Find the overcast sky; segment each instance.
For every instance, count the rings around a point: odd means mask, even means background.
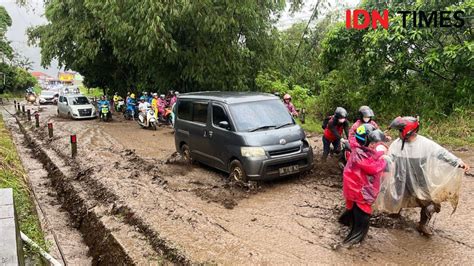
[[[43,0],[27,0],[28,3],[26,7],[18,7],[14,0],[0,0],[0,5],[3,5],[7,10],[12,19],[12,25],[7,33],[7,37],[11,42],[12,47],[21,54],[29,58],[33,63],[33,70],[47,73],[53,76],[57,76],[58,69],[57,62],[53,62],[51,66],[47,69],[42,68],[40,65],[40,49],[37,47],[32,47],[27,45],[27,37],[25,32],[28,27],[47,23],[43,15],[44,11]],[[313,8],[317,1],[318,0],[306,0],[304,6],[301,11],[294,14],[284,13],[277,25],[280,28],[286,28],[296,22],[307,21],[311,16]],[[356,5],[360,0],[330,0],[330,2],[347,4],[352,7]]]

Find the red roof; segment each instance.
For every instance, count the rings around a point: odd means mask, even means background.
[[[49,75],[42,72],[37,71],[33,71],[32,73],[31,71],[31,75],[35,77],[36,78],[41,78],[39,77],[47,78],[51,78],[51,76],[49,76]]]

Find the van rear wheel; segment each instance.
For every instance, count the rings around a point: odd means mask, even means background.
[[[248,178],[243,167],[243,166],[240,161],[236,160],[233,160],[230,165],[230,169],[229,178],[234,180],[238,182],[241,182],[246,183],[248,180]]]

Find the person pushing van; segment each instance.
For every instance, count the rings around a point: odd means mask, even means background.
[[[336,153],[338,153],[341,151],[340,142],[342,138],[343,130],[347,139],[348,135],[349,124],[347,120],[347,116],[348,114],[346,110],[342,107],[337,107],[335,111],[334,115],[327,118],[323,124],[324,134],[322,138],[323,144],[323,153],[322,160],[325,162],[330,151],[330,145],[332,144]]]

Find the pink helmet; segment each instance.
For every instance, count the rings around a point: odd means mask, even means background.
[[[291,100],[291,96],[289,94],[285,94],[283,98],[285,100]]]

